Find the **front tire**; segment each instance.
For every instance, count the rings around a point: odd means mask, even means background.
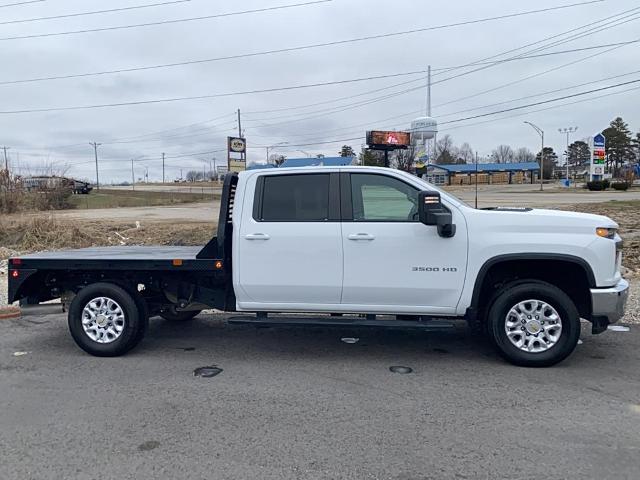
[[[142,304],[135,299],[131,294],[117,285],[105,282],[92,284],[81,289],[70,304],[68,316],[68,323],[71,334],[77,345],[85,351],[93,355],[103,357],[110,357],[122,355],[136,346],[142,339],[146,330],[148,320]]]
[[[487,319],[487,330],[492,341],[501,355],[515,365],[531,367],[546,367],[559,363],[571,354],[576,346],[580,335],[580,319],[578,311],[573,302],[562,290],[546,282],[533,281],[525,282],[505,286],[503,291],[497,295],[488,312]]]

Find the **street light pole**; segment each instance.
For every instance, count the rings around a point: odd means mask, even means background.
[[[566,135],[566,176],[568,182],[569,180],[569,150],[568,152],[569,144],[569,137],[570,133],[576,132],[578,129],[578,127],[566,127],[564,128],[560,128],[557,130],[561,133],[565,133]]]
[[[543,184],[544,162],[544,133],[543,129],[532,123],[528,121],[523,121],[532,127],[540,135],[541,139],[541,143],[540,172],[540,191],[543,191]]]
[[[280,142],[266,147],[266,152],[267,156],[266,161],[268,165],[269,162],[269,150],[274,147],[288,144],[288,142]]]

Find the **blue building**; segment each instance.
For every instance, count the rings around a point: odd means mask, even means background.
[[[282,168],[297,167],[322,166],[332,166],[330,167],[351,165],[355,164],[357,157],[353,156],[354,157],[323,157],[319,158],[315,157],[305,158],[287,158],[280,167]],[[275,165],[269,164],[252,164],[248,169],[276,168]]]
[[[518,163],[486,163],[472,164],[457,164],[435,165],[417,169],[418,176],[426,176],[429,181],[438,185],[462,185],[479,183],[492,184],[533,183],[539,179],[539,172],[540,168],[537,162],[522,162]]]

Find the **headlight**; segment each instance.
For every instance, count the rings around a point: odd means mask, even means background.
[[[617,228],[611,228],[599,227],[597,228],[596,229],[596,234],[601,237],[610,239],[614,239],[617,232]]]

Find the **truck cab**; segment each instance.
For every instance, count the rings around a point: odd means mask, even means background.
[[[84,324],[100,314],[102,323],[108,310],[87,308],[95,298],[112,298],[99,295],[105,284],[119,287],[129,298],[125,303],[134,306],[142,330],[148,316],[158,313],[166,318],[185,318],[205,308],[254,313],[265,319],[265,312],[338,314],[376,320],[376,315],[415,319],[416,323],[445,318],[465,319],[479,336],[488,337],[504,357],[518,365],[543,366],[555,364],[570,355],[580,335],[580,317],[592,323],[592,333],[600,333],[623,315],[629,284],[621,277],[621,242],[615,222],[604,216],[535,209],[475,209],[421,179],[401,171],[374,167],[316,167],[258,170],[229,174],[225,180],[217,236],[192,256],[165,246],[161,252],[148,247],[118,252],[107,247],[94,258],[84,249],[54,255],[56,262],[47,264],[42,254],[23,257],[11,266],[31,270],[30,278],[10,285],[10,300],[35,296],[39,302],[59,296],[69,302],[70,329],[82,348],[94,354],[122,354],[143,337],[116,346],[119,335],[100,346],[99,352],[83,338]],[[118,260],[127,262],[127,267],[118,271]],[[125,308],[116,301],[126,319]]]

